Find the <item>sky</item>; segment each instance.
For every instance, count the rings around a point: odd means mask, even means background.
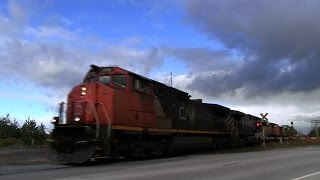
[[[299,0],[266,1],[262,0],[225,1],[221,0],[179,0],[175,1],[163,0],[116,0],[112,1],[96,0],[47,0],[43,1],[31,0],[2,0],[0,6],[0,116],[4,116],[8,113],[22,123],[29,117],[51,128],[50,121],[57,113],[58,103],[66,100],[66,96],[72,87],[80,83],[92,63],[101,66],[116,65],[164,83],[169,84],[170,71],[173,73],[173,86],[191,94],[192,98],[201,99],[205,102],[218,104],[257,116],[261,113],[269,112],[268,119],[280,125],[290,124],[291,121],[299,131],[308,132],[311,127],[310,120],[320,119],[320,69],[320,25],[317,21],[320,17],[320,1],[316,0],[303,1]]]

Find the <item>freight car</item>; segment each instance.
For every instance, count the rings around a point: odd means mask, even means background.
[[[257,134],[261,133],[261,128],[257,123],[262,122],[260,118],[227,108],[221,105],[204,103],[200,99],[192,100],[190,94],[118,67],[101,67],[92,64],[82,83],[74,87],[69,94],[66,109],[66,123],[61,123],[62,113],[52,121],[55,125],[50,143],[51,148],[50,159],[56,161],[76,163],[82,163],[93,158],[104,158],[150,155],[159,155],[185,148],[210,146],[208,147],[223,147],[260,142],[261,140]]]
[[[269,123],[269,126],[266,127],[266,136],[269,137],[281,137],[281,133],[280,128],[277,124],[273,123]]]

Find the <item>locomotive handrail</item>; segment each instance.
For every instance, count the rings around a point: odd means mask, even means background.
[[[93,111],[95,117],[96,123],[96,139],[100,138],[99,137],[100,129],[100,121],[96,111],[96,109],[92,101],[88,100],[85,100],[81,101],[73,101],[74,104],[75,102],[78,103],[87,102],[85,103],[89,102],[87,103],[91,104],[91,107]]]
[[[96,120],[96,139],[100,138],[99,137],[100,129],[100,121],[95,107],[92,101],[88,100],[85,100],[81,101],[74,101],[72,102],[79,103],[85,102],[90,104],[94,114],[94,116]],[[99,105],[101,105],[103,111],[106,119],[108,123],[108,128],[107,135],[106,139],[109,140],[111,136],[111,121],[109,116],[103,103],[99,102],[96,103]]]
[[[107,141],[105,142],[108,147],[107,150],[108,152],[110,149],[110,144],[109,142],[111,138],[111,121],[109,116],[103,103],[99,102],[96,103],[100,105],[101,105],[105,115],[106,119],[108,123],[107,130],[107,135],[105,140]]]
[[[109,124],[111,124],[111,121],[109,116],[103,103],[99,102],[96,103],[101,105],[103,110],[108,123]]]
[[[90,102],[92,106],[92,109],[95,111],[93,111],[96,121],[96,139],[100,138],[99,137],[100,129],[100,121],[96,111],[96,109],[94,105],[91,101],[88,100],[88,102]]]

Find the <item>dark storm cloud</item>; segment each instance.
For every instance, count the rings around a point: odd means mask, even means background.
[[[225,71],[230,70],[236,67],[237,64],[234,63],[235,59],[233,58],[231,53],[227,50],[212,50],[204,48],[186,48],[166,47],[162,47],[161,49],[163,53],[167,56],[173,57],[178,60],[183,61],[188,67],[194,71],[205,71],[209,69],[213,71],[218,71],[222,70]]]
[[[318,78],[320,74],[319,68],[320,64],[320,24],[316,22],[320,17],[320,1],[302,1],[298,0],[270,1],[249,0],[241,1],[193,1],[191,0],[186,2],[186,8],[187,12],[186,21],[208,35],[209,38],[222,42],[228,49],[239,52],[239,62],[245,63],[240,68],[236,68],[222,76],[221,75],[213,74],[206,76],[198,76],[190,86],[191,89],[199,88],[199,90],[209,95],[218,95],[226,93],[233,93],[238,89],[244,89],[247,95],[254,96],[258,93],[274,94],[286,92],[309,92],[318,89],[320,85]],[[209,65],[207,71],[211,71]],[[195,62],[194,66],[198,66]]]

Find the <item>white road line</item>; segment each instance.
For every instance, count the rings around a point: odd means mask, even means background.
[[[315,172],[317,173],[314,173],[307,175],[297,178],[291,180],[298,180],[306,178],[312,176],[319,174],[320,174],[320,172]]]

